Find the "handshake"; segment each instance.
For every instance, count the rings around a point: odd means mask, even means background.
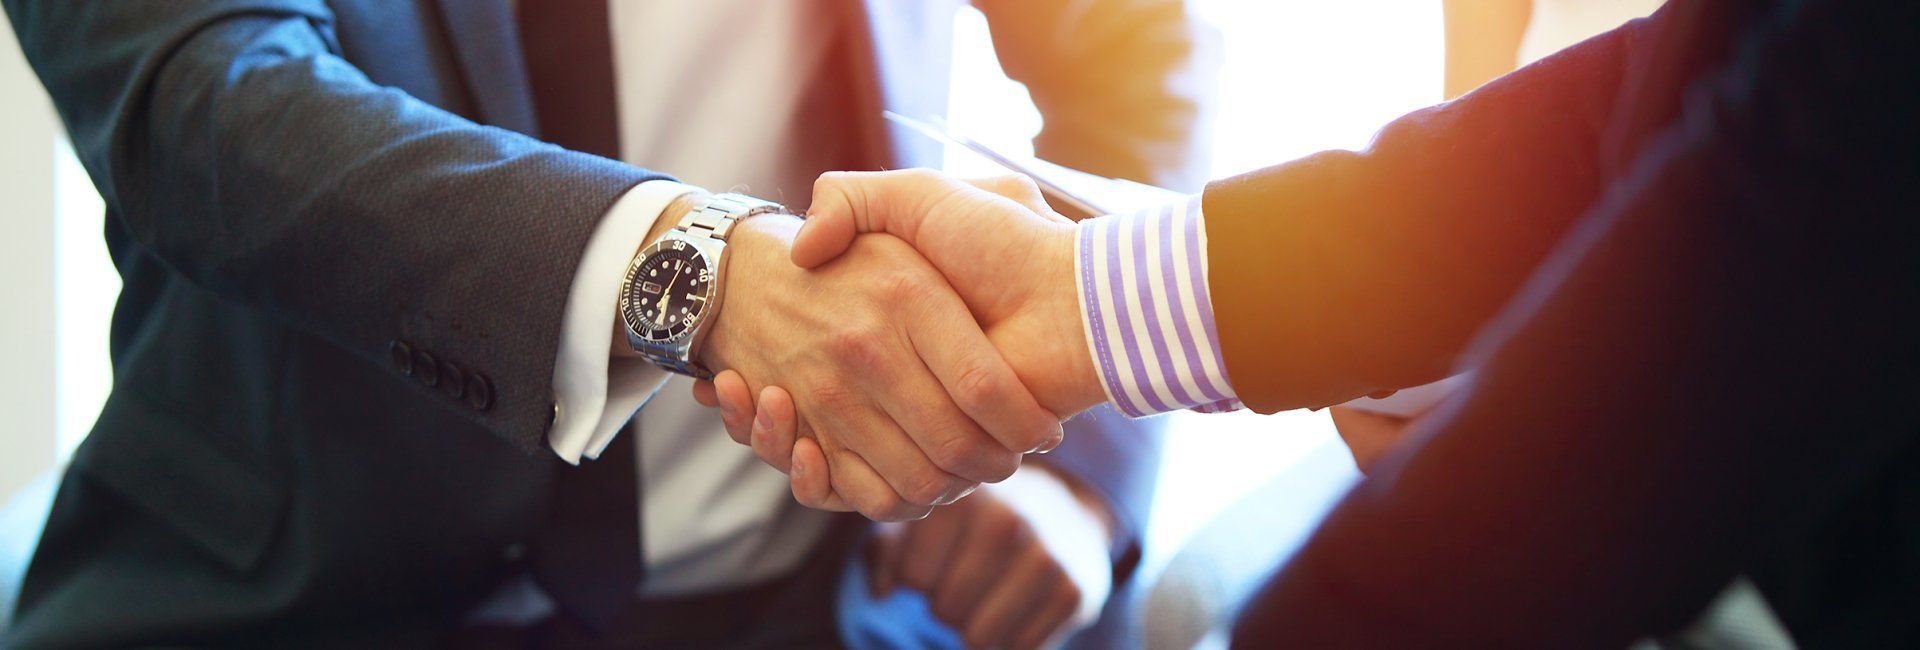
[[[1026,454],[1048,452],[1062,442],[1062,419],[1106,401],[1083,332],[1074,275],[1075,225],[1049,208],[1035,185],[1023,175],[964,181],[927,170],[825,174],[815,184],[813,202],[804,220],[775,215],[750,218],[736,227],[727,275],[727,301],[698,353],[716,377],[693,388],[697,401],[720,408],[729,435],[770,465],[789,474],[795,499],[813,508],[859,512],[882,522],[918,519],[969,494],[981,483],[1009,478]]]

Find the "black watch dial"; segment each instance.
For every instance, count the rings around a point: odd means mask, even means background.
[[[633,331],[643,339],[660,342],[674,341],[689,333],[707,308],[713,293],[715,277],[707,256],[685,241],[669,239],[658,243],[639,262],[629,267],[625,293],[620,306],[624,320]]]

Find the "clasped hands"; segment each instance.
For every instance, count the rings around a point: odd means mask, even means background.
[[[1061,420],[1104,401],[1083,333],[1073,273],[1074,224],[1049,209],[1036,187],[1023,176],[964,181],[927,170],[830,173],[816,181],[812,205],[804,220],[774,216],[755,217],[737,226],[727,276],[727,298],[700,353],[718,376],[695,386],[696,400],[719,408],[730,436],[788,475],[797,501],[818,509],[853,510],[881,522],[917,519],[972,492],[982,482],[999,482],[1015,472],[1024,454],[1049,451],[1062,440]]]

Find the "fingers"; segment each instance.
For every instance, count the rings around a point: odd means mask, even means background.
[[[856,234],[867,232],[887,232],[912,243],[925,206],[967,185],[932,170],[913,169],[884,172],[829,172],[815,181],[813,199],[805,222],[793,242],[792,261],[803,268],[812,268],[834,258],[847,249]]]
[[[1011,199],[1030,210],[1048,219],[1071,224],[1071,220],[1055,212],[1036,183],[1030,177],[1019,174],[1007,174],[993,177],[962,179],[964,182],[986,191]]]
[[[931,441],[935,446],[924,445],[935,464],[962,476],[986,482],[1001,481],[1018,468],[1019,454],[1050,450],[1060,443],[1064,433],[1058,416],[1043,408],[975,322],[957,296],[950,294],[927,295],[921,299],[924,307],[909,317],[914,319],[907,329],[909,341],[941,384],[955,407],[1012,455],[977,450],[960,439],[961,432],[952,433],[953,439]]]
[[[1079,606],[1079,595],[1076,590],[1069,588],[1057,588],[1036,607],[1030,609],[1035,613],[1024,622],[1025,629],[1013,635],[1005,647],[1017,650],[1035,650],[1044,647],[1058,636]]]
[[[750,445],[758,458],[767,464],[783,472],[790,472],[790,465],[795,441],[798,437],[798,422],[792,398],[788,392],[778,386],[766,386],[761,390],[757,408],[750,424]]]
[[[942,571],[938,584],[929,594],[929,600],[936,617],[958,630],[963,629],[988,591],[1006,572],[1008,553],[1032,542],[1032,533],[1012,517],[982,516],[971,521],[957,544],[955,552]]]
[[[872,518],[869,508],[884,511],[905,511],[904,506],[932,506],[948,503],[976,483],[944,471],[911,442],[915,439],[887,415],[876,411],[866,411],[837,419],[846,424],[838,428],[839,450],[835,450],[831,440],[826,447],[830,468],[835,474],[834,488]],[[897,505],[885,504],[874,496],[849,494],[839,480],[839,454],[835,451],[858,458],[892,488],[892,499],[903,503]],[[916,519],[925,514],[925,508],[917,508],[918,514],[906,518]],[[873,518],[888,521],[904,520],[899,516]]]
[[[756,407],[746,382],[738,372],[727,370],[720,373],[710,382],[697,382],[694,389],[698,400],[703,385],[708,386],[715,402],[721,411],[722,421],[731,439],[742,445],[750,445],[751,426],[756,417]]]
[[[959,497],[961,492],[981,482],[998,482],[1010,476],[1019,466],[1023,450],[1010,449],[983,430],[966,412],[956,405],[945,380],[930,376],[923,367],[898,379],[892,387],[876,395],[883,411],[908,434],[932,465],[966,482],[943,492],[943,499],[932,505],[944,505]]]
[[[834,489],[856,511],[874,521],[908,521],[923,518],[931,511],[931,507],[905,502],[893,489],[860,455],[844,452],[829,452],[826,456],[827,471],[831,472]]]
[[[963,502],[935,511],[926,519],[905,525],[894,575],[899,584],[931,594],[938,588],[941,577],[966,532],[975,510],[973,502]]]
[[[810,438],[802,438],[795,441],[791,463],[790,486],[796,502],[815,509],[844,512],[853,511],[852,507],[832,489],[831,476],[824,453],[816,441]]]
[[[692,396],[698,404],[710,408],[720,407],[713,383],[707,380],[696,380],[691,387]]]
[[[1006,648],[1014,634],[1023,632],[1034,605],[1042,602],[1060,588],[1064,578],[1042,548],[1034,544],[1012,560],[1013,567],[1004,578],[996,582],[964,625],[956,625],[970,648]]]

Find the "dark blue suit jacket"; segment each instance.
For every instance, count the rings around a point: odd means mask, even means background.
[[[1258,410],[1319,403],[1441,377],[1457,358],[1480,368],[1474,384],[1442,407],[1350,494],[1240,618],[1236,646],[1618,648],[1689,623],[1735,575],[1749,575],[1801,647],[1920,647],[1920,250],[1920,4],[1869,0],[1674,0],[1654,16],[1578,45],[1454,101],[1397,120],[1364,152],[1331,152],[1214,185],[1206,194],[1212,280],[1226,361],[1240,396]]]
[[[540,142],[513,18],[507,0],[5,0],[5,8],[107,206],[106,237],[125,284],[112,327],[116,387],[65,480],[25,584],[12,640],[28,646],[286,640],[430,640],[517,565],[525,539],[542,524],[557,463],[543,443],[552,412],[551,379],[566,291],[589,232],[626,189],[663,174]],[[1194,28],[1177,3],[1137,1],[1090,3],[985,3],[1010,72],[1028,82],[1049,120],[1041,152],[1103,173],[1190,185],[1196,124]],[[892,135],[878,118],[881,108],[935,115],[944,107],[951,3],[823,3],[868,27],[868,43],[845,60],[852,78],[875,80],[845,106],[869,167],[937,163],[928,147]],[[1148,427],[1103,421],[1100,433],[1077,431],[1051,459],[1110,496],[1125,530],[1121,567],[1132,557],[1151,495],[1154,437]]]

